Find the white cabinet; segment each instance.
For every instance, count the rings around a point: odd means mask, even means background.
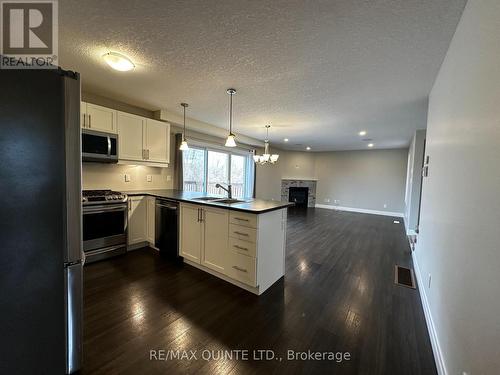
[[[147,208],[147,241],[154,246],[155,242],[155,198],[153,197],[148,196],[147,198],[146,196]]]
[[[118,155],[120,160],[142,161],[144,157],[143,136],[143,129],[146,122],[144,118],[142,117],[122,112],[117,112],[118,138]]]
[[[229,215],[227,209],[219,209],[210,207],[187,204],[181,204],[181,243],[180,254],[184,257],[196,263],[201,264],[213,270],[224,274],[227,257]]]
[[[226,271],[228,240],[228,219],[229,217],[228,210],[224,209],[208,208],[202,208],[202,221],[204,234],[203,237],[203,248],[201,260],[201,264],[218,272],[225,274]]]
[[[180,254],[184,257],[184,261],[207,272],[211,273],[250,291],[260,295],[284,275],[286,234],[286,208],[260,214],[255,214],[235,211],[203,205],[181,203],[180,237]]]
[[[117,111],[112,109],[89,103],[81,102],[81,126],[84,128],[111,133],[117,133]]]
[[[132,161],[136,161],[148,164],[161,166],[168,165],[169,161],[170,145],[170,124],[122,112],[117,112],[117,124],[119,140],[118,154],[119,160]]]
[[[202,233],[201,210],[199,206],[186,204],[181,204],[181,216],[180,223],[181,221],[180,236],[180,254],[187,259],[200,264],[203,231]]]
[[[128,217],[128,244],[131,245],[147,241],[147,205],[146,200],[143,196],[135,197],[128,197],[129,206]]]
[[[144,148],[146,151],[147,161],[152,162],[167,164],[169,163],[170,143],[170,125],[167,123],[151,119],[146,119],[146,123],[144,135]]]

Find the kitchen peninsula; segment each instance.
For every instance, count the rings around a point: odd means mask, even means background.
[[[140,204],[144,205],[148,223],[155,219],[153,212],[155,201],[165,200],[179,202],[178,232],[179,236],[179,253],[184,262],[258,295],[266,290],[284,275],[285,266],[284,262],[285,256],[287,208],[294,204],[287,202],[268,201],[257,199],[230,199],[219,196],[209,196],[205,193],[174,190],[145,190],[143,191],[128,191],[131,211]],[[155,237],[151,230],[147,229],[150,239]],[[149,223],[148,227],[153,228],[153,224]],[[133,227],[128,230],[133,232]]]

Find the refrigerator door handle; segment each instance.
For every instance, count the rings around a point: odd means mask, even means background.
[[[83,284],[82,272],[83,266],[81,262],[65,267],[65,318],[66,325],[65,329],[66,343],[66,374],[72,374],[81,368],[82,345],[82,316],[83,300],[82,302]]]
[[[65,214],[66,226],[64,230],[66,246],[64,257],[64,263],[72,263],[81,261],[82,257],[82,208],[81,204],[82,200],[81,195],[81,130],[79,122],[80,116],[80,80],[68,77],[64,77],[64,115],[65,137],[65,169],[66,185]]]

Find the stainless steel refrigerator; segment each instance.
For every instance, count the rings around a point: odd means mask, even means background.
[[[61,374],[76,372],[81,366],[82,326],[82,271],[81,188],[80,79],[77,73],[60,70],[0,70],[0,359],[0,374]]]

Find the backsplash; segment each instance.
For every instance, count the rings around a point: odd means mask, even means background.
[[[136,190],[155,189],[173,189],[173,167],[166,168],[150,167],[138,165],[130,165],[95,163],[83,163],[82,170],[82,179],[83,189],[110,189],[120,191]],[[130,175],[130,181],[125,183],[125,174]],[[147,175],[151,175],[151,182],[147,182]]]

